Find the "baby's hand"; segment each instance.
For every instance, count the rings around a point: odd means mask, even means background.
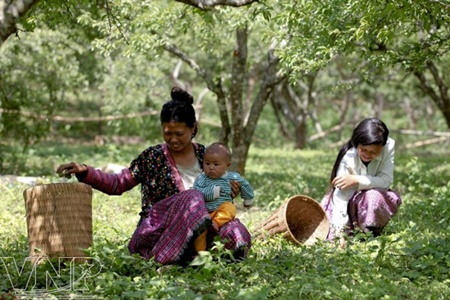
[[[241,187],[240,188],[240,184],[239,182],[234,180],[230,180],[231,188],[232,192],[232,196],[233,200],[235,198],[239,195]]]

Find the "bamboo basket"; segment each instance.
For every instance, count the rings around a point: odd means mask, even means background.
[[[91,186],[81,183],[55,183],[39,185],[24,190],[23,194],[25,201],[27,226],[29,242],[30,255],[35,261],[44,256],[50,257],[79,258],[85,257],[83,249],[89,248],[92,244],[92,190]]]
[[[256,228],[254,238],[261,238],[273,236],[277,234],[283,234],[286,239],[297,244],[313,245],[318,240],[322,240],[326,239],[330,227],[328,219],[325,212],[318,202],[312,198],[302,195],[296,195],[286,201],[270,216]]]

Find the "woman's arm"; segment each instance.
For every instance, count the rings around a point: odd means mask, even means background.
[[[76,175],[79,181],[91,185],[95,189],[100,191],[109,195],[120,195],[136,186],[138,183],[132,176],[128,168],[123,169],[121,173],[115,174],[109,174],[93,168],[91,167],[86,167],[88,168],[87,172]]]
[[[63,164],[58,167],[56,171],[58,173],[66,175],[75,174],[79,181],[90,185],[94,188],[109,195],[121,195],[122,193],[131,189],[139,183],[133,178],[133,177],[128,169],[123,169],[121,173],[117,174],[108,174],[85,165],[72,162],[71,163]]]

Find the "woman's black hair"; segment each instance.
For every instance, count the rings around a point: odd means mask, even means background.
[[[161,124],[167,122],[177,122],[184,123],[191,128],[195,128],[195,133],[194,131],[193,137],[198,133],[198,129],[195,110],[193,106],[194,97],[186,91],[178,87],[173,87],[171,91],[171,100],[167,101],[163,106],[160,114],[160,118]]]
[[[353,147],[356,148],[360,145],[366,146],[369,145],[381,145],[385,146],[388,139],[389,131],[385,123],[380,120],[376,118],[367,118],[360,122],[355,128],[352,135],[351,139],[345,144],[341,148],[338,154],[330,176],[330,184],[336,176],[339,165],[346,152]]]

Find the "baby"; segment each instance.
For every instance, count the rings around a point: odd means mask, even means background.
[[[211,216],[213,228],[217,231],[226,223],[234,219],[236,215],[236,208],[233,203],[232,192],[230,181],[236,181],[240,183],[241,191],[241,198],[244,199],[244,206],[249,207],[253,204],[254,192],[248,181],[241,177],[239,173],[228,171],[228,169],[231,164],[231,153],[228,147],[222,143],[213,143],[205,150],[203,166],[203,171],[196,179],[194,183],[193,188],[203,193],[206,204],[206,207]],[[205,247],[206,249],[206,240]]]

